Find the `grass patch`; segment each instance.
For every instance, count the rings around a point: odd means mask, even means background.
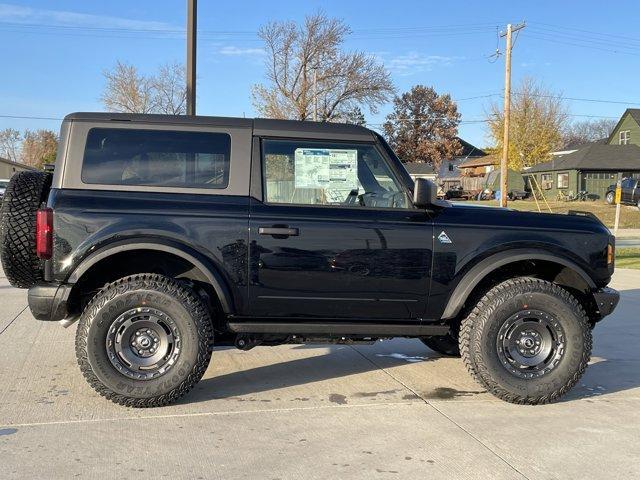
[[[615,264],[616,268],[625,268],[640,269],[640,248],[616,248],[616,255]]]
[[[588,201],[584,202],[580,201],[568,202],[549,201],[548,203],[553,213],[565,213],[570,210],[578,210],[590,212],[597,216],[607,227],[613,228],[615,217],[615,206],[609,205],[600,201]],[[621,208],[619,228],[640,228],[640,209],[634,206],[630,206],[622,205]],[[515,210],[528,211],[538,211],[535,201],[531,200],[508,201],[508,207]],[[467,202],[488,206],[499,206],[498,201],[492,200],[490,201],[471,201]],[[549,212],[543,201],[540,205],[542,212]]]

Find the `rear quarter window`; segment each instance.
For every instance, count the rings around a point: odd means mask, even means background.
[[[81,175],[83,183],[92,184],[195,188],[224,189],[228,186],[231,142],[230,135],[223,133],[135,129],[109,128],[91,128],[88,133],[83,159]]]

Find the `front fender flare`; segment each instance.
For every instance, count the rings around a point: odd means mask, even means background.
[[[442,319],[450,319],[455,317],[459,313],[475,286],[487,276],[497,269],[507,264],[525,260],[542,260],[556,263],[569,268],[576,272],[587,284],[592,289],[597,288],[591,277],[586,273],[584,269],[572,261],[552,253],[535,249],[515,249],[497,253],[485,258],[469,270],[462,278],[455,288],[449,299],[442,315]]]
[[[203,273],[216,292],[224,314],[234,314],[234,305],[231,292],[226,282],[215,266],[202,255],[186,247],[170,244],[145,241],[134,241],[128,240],[110,244],[95,251],[88,256],[72,271],[67,280],[69,284],[74,284],[94,265],[100,261],[112,255],[126,251],[141,250],[151,250],[169,253],[177,256],[191,263]]]

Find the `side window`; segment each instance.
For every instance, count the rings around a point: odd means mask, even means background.
[[[83,183],[94,184],[198,188],[217,189],[227,188],[228,183],[231,140],[229,134],[219,133],[133,129],[92,128],[88,133],[81,174]]]
[[[557,188],[568,188],[569,186],[569,174],[567,173],[559,173],[557,176]]]
[[[330,143],[314,141],[264,140],[262,144],[265,198],[267,202],[306,205],[323,205],[383,208],[410,208],[410,203],[407,195],[385,159],[373,145],[363,144]]]
[[[630,140],[630,130],[619,131],[619,143],[620,145],[624,145],[629,144]]]

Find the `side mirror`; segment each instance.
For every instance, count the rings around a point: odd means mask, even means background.
[[[419,178],[415,180],[414,187],[414,192],[413,203],[415,207],[423,209],[431,206],[437,202],[437,186],[432,182],[423,178]]]

